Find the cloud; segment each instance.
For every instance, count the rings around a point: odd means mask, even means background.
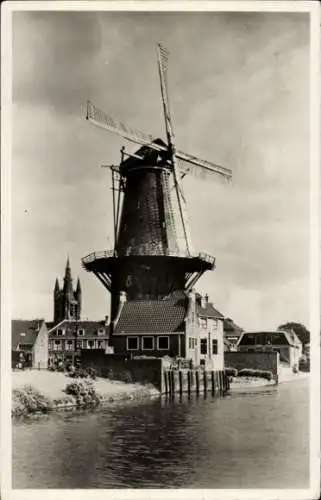
[[[81,269],[80,259],[89,252],[112,245],[112,211],[109,173],[99,165],[119,162],[122,140],[89,125],[84,119],[86,99],[90,99],[111,114],[138,129],[165,137],[156,62],[155,42],[162,41],[170,48],[169,76],[170,100],[178,148],[233,169],[233,184],[203,182],[189,177],[184,180],[194,248],[217,256],[217,269],[202,278],[199,288],[209,291],[224,314],[249,327],[264,320],[278,323],[300,317],[306,320],[308,298],[304,291],[308,271],[309,149],[309,17],[300,14],[224,13],[191,13],[15,12],[13,16],[13,206],[14,314],[52,317],[51,288],[57,274],[62,274],[67,253],[71,254],[73,273],[81,276],[84,292],[84,314],[90,318],[108,315],[108,295],[94,277]]]

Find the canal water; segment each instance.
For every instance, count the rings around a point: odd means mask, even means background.
[[[93,488],[308,488],[308,468],[309,442],[308,379],[262,389],[253,389],[245,393],[236,392],[224,398],[178,397],[172,402],[162,399],[117,404],[97,412],[58,413],[15,423],[13,427],[13,488]]]

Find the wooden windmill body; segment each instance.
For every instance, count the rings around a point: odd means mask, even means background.
[[[195,253],[192,247],[186,211],[186,203],[180,179],[188,173],[207,178],[218,175],[231,179],[231,171],[225,168],[176,150],[174,136],[169,108],[166,77],[167,73],[168,53],[160,44],[158,50],[158,63],[166,130],[167,142],[157,139],[128,127],[100,111],[91,102],[87,103],[87,119],[97,126],[116,133],[128,140],[141,146],[134,154],[128,154],[122,148],[122,159],[119,166],[111,166],[114,222],[114,249],[106,251],[95,252],[83,258],[82,262],[85,269],[95,274],[111,294],[111,321],[116,320],[121,294],[125,291],[127,301],[146,300],[162,300],[177,291],[188,292],[204,272],[215,268],[215,258],[203,253]]]

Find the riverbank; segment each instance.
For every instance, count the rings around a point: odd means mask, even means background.
[[[262,378],[250,377],[234,377],[230,383],[230,391],[239,390],[263,387],[269,386],[273,386],[277,385],[275,380],[267,380]],[[309,378],[309,372],[304,372],[294,373],[292,372],[280,373],[278,384],[281,384],[293,382]]]
[[[66,394],[65,389],[68,384],[80,382],[84,383],[84,379],[77,379],[69,377],[64,373],[41,370],[25,370],[12,372],[12,389],[13,393],[12,404],[12,414],[16,416],[37,411],[65,409],[86,405],[79,405],[79,399],[72,395]],[[101,378],[94,380],[89,379],[97,397],[98,404],[107,404],[117,401],[157,396],[159,393],[156,388],[150,385],[134,384],[110,380]],[[30,406],[27,400],[31,398],[34,404]],[[40,402],[39,409],[37,409],[37,399]]]

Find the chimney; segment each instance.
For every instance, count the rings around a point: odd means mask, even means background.
[[[205,296],[206,305],[208,305],[209,297],[207,293]]]
[[[126,293],[125,291],[121,291],[120,294],[120,300],[119,298],[120,304],[124,304],[127,300]]]
[[[109,324],[109,317],[107,314],[105,317],[105,326],[108,326]]]
[[[203,295],[201,298],[201,308],[204,309],[206,308],[207,304],[207,303],[208,295],[206,300],[206,296],[204,297]]]

